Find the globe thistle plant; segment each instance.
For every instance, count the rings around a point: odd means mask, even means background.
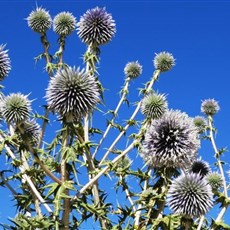
[[[1,102],[1,110],[2,116],[3,116],[7,123],[14,123],[18,124],[18,123],[26,121],[29,117],[29,116],[31,109],[31,102],[28,98],[28,95],[24,95],[20,93],[13,93],[3,98]]]
[[[78,35],[82,41],[83,42],[94,47],[96,46],[97,47],[101,45],[105,44],[112,40],[114,36],[116,31],[116,27],[115,22],[112,17],[111,14],[107,13],[106,9],[97,7],[87,11],[83,16],[81,16],[80,20],[77,24]]]
[[[75,30],[76,26],[76,18],[71,14],[73,13],[67,12],[62,12],[58,14],[54,17],[53,24],[53,29],[58,35],[63,36],[65,37],[69,35]]]
[[[209,184],[212,188],[213,192],[217,191],[218,190],[223,187],[223,180],[220,174],[216,172],[211,172],[213,173],[209,173],[206,177],[207,180]]]
[[[49,12],[44,9],[40,7],[37,7],[36,10],[32,11],[27,18],[28,26],[34,31],[42,34],[46,32],[47,30],[51,28],[52,20],[50,15]]]
[[[219,105],[217,101],[213,99],[207,99],[203,101],[202,100],[201,108],[201,112],[207,115],[208,116],[212,116],[216,114],[219,110],[220,109]]]
[[[211,171],[210,167],[208,162],[202,160],[200,159],[202,158],[198,159],[193,162],[189,171],[193,173],[201,174],[199,175],[202,177],[203,177],[210,173]]]
[[[164,94],[153,93],[149,93],[149,94],[145,96],[141,102],[141,112],[148,118],[153,119],[157,119],[161,118],[168,108],[168,105],[166,97]]]
[[[4,50],[5,46],[6,45],[0,45],[0,81],[2,81],[9,73],[11,69],[10,59],[8,55],[8,50]]]
[[[46,93],[46,97],[48,104],[49,109],[54,112],[60,115],[66,122],[70,122],[77,121],[87,114],[91,112],[99,101],[99,92],[98,85],[94,77],[94,76],[87,74],[84,69],[80,70],[79,68],[74,68],[68,67],[57,72],[55,76],[50,80]]]
[[[205,132],[206,131],[207,123],[206,119],[204,117],[200,116],[196,116],[193,120],[194,124],[195,125],[197,129],[199,134],[201,134]]]
[[[174,65],[175,67],[175,60],[172,54],[167,52],[159,52],[161,53],[157,54],[156,55],[153,62],[154,62],[154,65],[155,69],[160,70],[162,72],[164,72],[170,70]]]
[[[188,174],[181,174],[180,176],[173,180],[168,192],[167,202],[170,208],[175,214],[184,215],[192,217],[199,217],[207,213],[213,205],[213,196],[212,189],[205,178],[201,178],[199,174],[190,173]]]
[[[140,153],[144,160],[150,165],[157,168],[160,167],[172,167],[174,168],[179,167],[186,168],[190,166],[195,159],[197,155],[197,151],[200,145],[200,141],[198,138],[197,132],[192,119],[188,117],[188,115],[177,110],[169,110],[160,118],[152,121],[151,125],[147,131],[143,142],[141,151]]]
[[[142,73],[142,67],[138,61],[134,62],[131,62],[127,63],[124,69],[124,71],[126,78],[134,79],[141,75]]]

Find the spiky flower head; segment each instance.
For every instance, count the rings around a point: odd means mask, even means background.
[[[6,45],[0,45],[0,81],[2,81],[9,73],[11,69],[10,59],[8,55],[8,50],[4,50],[5,46]]]
[[[50,80],[46,93],[46,97],[48,104],[49,109],[54,112],[60,115],[61,119],[67,122],[79,121],[82,117],[91,112],[99,101],[99,92],[98,85],[96,81],[94,76],[86,73],[84,69],[68,67],[57,72],[55,76]]]
[[[29,144],[32,147],[37,145],[38,143],[39,138],[41,133],[41,130],[39,124],[34,120],[28,120],[24,122],[17,126],[16,127],[15,132],[18,133],[19,133],[20,138],[23,145]]]
[[[203,177],[210,173],[211,171],[210,167],[208,162],[205,161],[200,158],[198,159],[197,159],[193,162],[189,171],[193,173],[194,173],[200,174],[201,177]]]
[[[31,109],[31,102],[28,98],[28,95],[24,95],[20,93],[13,93],[3,98],[0,104],[1,104],[1,111],[2,115],[8,124],[9,123],[16,123],[16,124],[27,120],[29,117],[29,116]]]
[[[65,36],[65,37],[69,35],[75,30],[76,26],[76,18],[71,14],[73,13],[67,12],[62,12],[58,14],[54,17],[53,24],[53,29],[57,34],[61,36]]]
[[[86,11],[88,12],[86,12],[83,16],[81,16],[80,20],[77,24],[77,26],[78,34],[81,40],[88,45],[95,47],[102,45],[111,41],[114,36],[116,32],[116,27],[115,22],[112,17],[111,14],[107,13],[106,9],[97,7]]]
[[[160,119],[153,120],[148,130],[147,130],[140,154],[147,163],[152,166],[157,168],[160,167],[170,167],[174,168],[179,167],[185,168],[191,165],[195,159],[197,155],[197,151],[200,145],[200,140],[198,139],[198,135],[192,119],[185,113],[178,110],[168,110]]]
[[[156,55],[153,62],[154,62],[154,65],[155,69],[160,70],[162,72],[164,72],[170,70],[174,65],[175,67],[175,60],[172,54],[168,52],[162,51],[164,52],[161,52],[157,54]]]
[[[220,109],[219,105],[217,101],[213,99],[207,99],[203,101],[202,100],[201,108],[201,112],[207,115],[208,116],[212,116],[216,114],[219,110]]]
[[[142,73],[142,67],[138,61],[134,61],[136,62],[131,62],[127,63],[124,69],[124,71],[126,78],[134,79],[141,75]]]
[[[52,20],[50,15],[48,11],[47,11],[41,7],[37,7],[36,9],[31,12],[27,18],[28,26],[34,31],[42,34],[46,32],[47,30],[51,28]]]
[[[213,196],[212,189],[205,178],[203,178],[198,174],[191,173],[187,174],[181,174],[180,176],[173,180],[168,192],[167,202],[170,208],[175,214],[184,215],[192,217],[199,217],[207,213],[213,205]]]
[[[223,187],[223,180],[220,174],[216,172],[211,172],[213,173],[209,173],[206,177],[207,180],[209,184],[212,188],[213,191],[216,191]]]
[[[153,119],[157,119],[161,118],[168,108],[168,105],[167,100],[165,94],[151,93],[150,93],[146,95],[141,102],[141,112],[148,118]]]
[[[206,119],[204,117],[200,116],[195,116],[197,117],[194,117],[193,121],[195,126],[196,126],[197,129],[199,134],[201,134],[205,132],[206,131],[207,123]]]

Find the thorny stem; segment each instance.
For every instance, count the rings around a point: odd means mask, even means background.
[[[7,179],[6,180],[3,174],[4,173],[0,173],[0,178],[1,176],[2,181],[5,185],[11,192],[14,196],[17,196],[18,194],[14,189],[8,182]]]
[[[24,174],[22,174],[22,178],[26,181],[27,181],[27,182],[33,191],[36,196],[39,200],[44,206],[47,211],[48,211],[51,215],[53,211],[51,209],[47,203],[46,205],[46,202],[42,197],[39,192],[34,185],[31,179],[28,175]],[[4,146],[9,156],[14,160],[16,159],[16,157],[7,144],[4,145]],[[25,171],[25,165],[21,165],[23,166],[19,166],[20,171],[23,172]],[[4,140],[4,139],[1,135],[0,137],[0,141],[3,142]]]
[[[105,173],[109,170],[111,166],[109,165],[105,167],[98,173],[98,174],[91,179],[90,180],[87,184],[84,185],[78,193],[73,199],[75,199],[81,194],[82,194],[90,187]],[[136,142],[134,142],[128,146],[123,152],[111,161],[112,166],[113,165],[117,162],[123,157],[130,151],[134,148]]]
[[[219,158],[219,154],[213,135],[213,129],[212,122],[212,118],[209,114],[208,119],[208,125],[210,130],[209,135],[210,133],[210,140],[212,144],[213,150],[214,148],[215,155],[220,172],[223,181],[224,193],[225,197],[228,198],[228,195],[226,181],[222,164]],[[227,209],[226,207],[223,207],[218,216],[216,219],[216,222],[220,221],[222,218],[224,214]]]
[[[135,214],[134,224],[135,228],[138,228],[139,226],[139,224],[141,213],[142,204],[139,204],[137,210],[137,212]],[[144,183],[144,185],[143,192],[147,190],[149,180],[148,182],[148,179],[146,179]],[[148,175],[150,176],[152,171],[153,170],[149,170]]]
[[[38,145],[37,145],[39,149],[41,146],[42,142],[45,132],[46,127],[48,122],[49,110],[46,106],[45,111],[45,113],[43,122],[41,130],[41,133],[38,141]]]
[[[120,108],[122,104],[125,99],[127,94],[128,88],[130,82],[130,78],[127,78],[126,81],[125,85],[123,89],[123,93],[121,98],[113,114],[113,116],[110,123],[109,124],[106,129],[96,148],[95,149],[94,154],[93,152],[93,157],[94,159],[101,145],[105,139],[111,128],[116,116],[117,116],[118,111]]]
[[[62,222],[64,226],[63,230],[68,230],[69,228],[69,223],[70,205],[70,198],[64,198],[63,209],[63,211]],[[64,151],[62,151],[61,164],[61,179],[62,183],[66,182],[68,179],[67,171],[66,166],[66,159],[64,155]],[[69,135],[68,126],[67,126],[63,136],[63,142],[62,147],[65,151],[65,149],[68,145],[68,139]],[[69,196],[69,190],[67,189],[65,189],[65,195],[68,196]]]
[[[47,38],[46,33],[43,33],[41,36],[41,43],[43,44],[44,50],[44,54],[46,61],[47,65],[50,65],[51,64],[51,60],[48,50],[49,50],[49,46],[50,46],[48,41]],[[53,76],[52,71],[53,70],[48,68],[47,71],[48,74],[50,78]]]
[[[43,216],[41,210],[38,198],[37,199],[36,195],[32,189],[31,190],[32,196],[34,201],[36,213],[37,213],[39,217],[42,217]],[[29,169],[29,165],[28,164],[25,156],[24,151],[21,151],[21,156],[22,164],[25,165],[25,170],[28,169]]]
[[[43,163],[39,158],[37,154],[35,149],[29,144],[31,143],[27,143],[27,145],[29,149],[29,150],[34,157],[36,162],[37,162],[44,171],[48,177],[49,176],[52,179],[57,183],[60,184],[62,183],[61,180],[56,177]],[[19,129],[21,132],[20,128],[19,126]]]
[[[87,167],[89,174],[90,181],[93,175],[94,174],[90,174],[96,170],[91,154],[89,149],[86,146],[84,157],[83,157],[86,163],[87,161]],[[94,198],[94,204],[97,205],[100,209],[101,204],[100,203],[100,198],[99,193],[98,184],[95,180],[95,182],[92,186],[92,191]],[[86,143],[89,142],[89,115],[87,114],[84,118],[84,140],[82,140]],[[99,217],[99,221],[102,229],[108,229],[106,219]],[[90,72],[90,66],[89,62],[86,62],[86,72],[88,72],[90,74],[94,74]],[[90,46],[89,45],[87,52],[90,52],[91,50]]]
[[[134,203],[132,199],[129,191],[128,188],[125,188],[125,190],[126,196],[132,206],[134,212],[136,212],[136,208]],[[124,179],[120,174],[120,180],[124,180]]]
[[[62,67],[63,63],[63,54],[65,47],[65,38],[64,36],[60,36],[59,41],[59,46],[60,44],[59,49],[57,52],[57,56],[59,57],[58,69],[60,69]]]
[[[111,150],[112,151],[114,147],[121,138],[125,133],[129,127],[129,125],[130,127],[129,122],[124,128],[122,132],[120,132],[120,133],[111,145],[108,150],[105,154],[101,160],[99,164],[99,166],[101,166],[109,154]],[[156,70],[154,73],[152,78],[147,88],[146,89],[146,93],[148,93],[151,89],[153,85],[158,78],[160,73],[160,70]],[[128,120],[133,120],[137,114],[141,106],[141,102],[140,101],[137,105],[137,106],[130,119]]]

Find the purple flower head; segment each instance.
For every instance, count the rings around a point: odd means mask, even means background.
[[[212,189],[205,178],[203,178],[198,174],[191,173],[189,174],[183,174],[178,177],[174,180],[173,180],[168,192],[167,202],[171,210],[176,214],[183,215],[187,215],[191,217],[199,217],[207,213],[213,205],[213,196]]]
[[[177,110],[170,110],[165,112],[161,118],[152,121],[151,125],[147,131],[143,143],[142,148],[140,153],[144,160],[150,165],[154,167],[177,167],[186,168],[190,166],[195,159],[197,155],[197,151],[200,145],[200,141],[198,137],[197,131],[192,119],[188,115]]]
[[[107,13],[106,9],[97,7],[87,11],[83,16],[81,16],[80,20],[77,24],[78,28],[77,27],[79,37],[82,41],[83,42],[94,47],[97,47],[111,41],[114,36],[116,31],[116,27],[115,22],[112,17],[111,14]]]

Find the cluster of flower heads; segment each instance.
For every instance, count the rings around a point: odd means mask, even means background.
[[[84,15],[80,17],[80,21],[78,23],[75,17],[69,12],[62,12],[56,15],[53,20],[47,10],[41,7],[37,7],[36,9],[31,12],[27,18],[28,26],[34,31],[41,34],[45,34],[47,30],[51,28],[53,22],[53,29],[58,35],[66,37],[70,34],[77,28],[78,34],[81,40],[88,45],[93,47],[97,47],[101,45],[105,44],[112,40],[116,32],[116,26],[115,22],[110,14],[103,8],[96,7],[87,11]]]
[[[24,95],[20,93],[12,93],[7,96],[3,96],[0,101],[0,111],[1,115],[6,122],[7,124],[11,125],[15,128],[15,132],[19,134],[20,134],[21,138],[23,142],[27,142],[21,137],[27,136],[26,140],[30,141],[30,144],[36,144],[38,140],[40,133],[40,129],[38,124],[33,120],[32,121],[29,119],[31,110],[31,102],[28,98],[28,95]]]
[[[47,100],[49,109],[55,113],[59,115],[62,120],[68,123],[78,121],[84,116],[93,111],[96,105],[99,101],[100,94],[98,84],[94,76],[89,74],[84,70],[68,67],[57,72],[55,76],[50,80],[47,90],[46,95]]]
[[[158,119],[153,120],[145,135],[145,138],[142,145],[141,153],[140,153],[143,158],[150,166],[155,167],[160,167],[187,168],[195,160],[197,155],[197,151],[200,145],[200,141],[198,137],[197,131],[192,119],[185,113],[178,110],[168,110]]]
[[[65,37],[69,35],[75,30],[76,26],[76,19],[71,13],[67,12],[62,12],[56,15],[52,21],[52,19],[48,11],[41,7],[37,7],[36,9],[31,12],[27,18],[28,26],[34,31],[41,34],[45,34],[52,26],[52,22],[53,24],[53,29],[58,35],[63,36]]]

